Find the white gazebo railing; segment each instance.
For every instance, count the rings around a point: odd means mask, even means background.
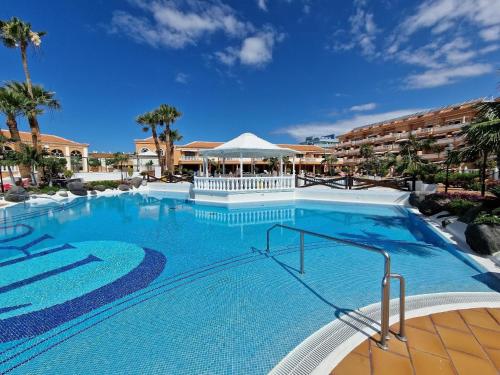
[[[235,177],[194,177],[194,189],[197,190],[216,191],[227,192],[236,191],[240,192],[245,191],[278,191],[289,190],[295,188],[295,175],[282,175],[280,176],[265,176],[245,177],[241,178]]]

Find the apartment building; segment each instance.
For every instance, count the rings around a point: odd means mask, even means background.
[[[184,145],[176,145],[174,151],[174,167],[195,171],[201,171],[203,160],[199,151],[216,148],[224,142],[195,141]],[[299,152],[296,157],[296,168],[297,172],[303,171],[305,172],[322,173],[324,166],[322,163],[324,154],[332,152],[319,146],[311,145],[285,144],[278,144],[278,146],[285,148],[289,148]],[[135,148],[138,159],[143,160],[139,169],[142,171],[146,169],[144,160],[147,160],[148,165],[157,166],[156,149],[152,137],[144,139],[135,140]],[[244,165],[248,166],[253,163],[258,169],[262,170],[269,169],[267,160],[261,159],[244,160]],[[239,159],[225,159],[226,171],[236,170],[239,165]],[[161,147],[162,155],[165,151],[165,144],[161,143]],[[211,161],[215,164],[223,162],[215,159]]]
[[[446,148],[451,147],[456,149],[464,145],[464,138],[460,133],[463,126],[470,123],[476,115],[475,105],[488,99],[478,99],[470,101],[430,110],[363,126],[358,127],[342,135],[338,136],[339,142],[336,146],[330,149],[338,159],[340,164],[352,166],[358,165],[364,161],[360,156],[361,147],[366,144],[372,145],[376,154],[381,155],[388,153],[398,154],[401,142],[407,141],[410,135],[420,138],[430,138],[435,140],[434,150],[421,152],[421,158],[436,163],[444,161],[446,157]]]

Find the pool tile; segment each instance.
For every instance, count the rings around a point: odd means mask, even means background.
[[[423,330],[430,332],[435,332],[434,325],[430,317],[428,316],[422,316],[424,317],[420,317],[411,319],[407,322],[407,326],[409,326]]]
[[[370,375],[371,372],[370,367],[370,360],[368,357],[361,355],[357,353],[351,353],[341,361],[331,373],[331,375]]]
[[[437,329],[440,336],[446,348],[470,354],[482,358],[487,359],[486,353],[482,349],[481,347],[472,334],[459,331],[443,327],[438,326]]]
[[[468,325],[472,325],[490,329],[500,331],[500,326],[494,318],[484,309],[472,309],[468,310],[461,310],[460,313]]]
[[[372,375],[407,375],[413,374],[412,366],[409,357],[405,357],[388,351],[378,350],[373,350],[372,355]]]
[[[427,353],[413,349],[410,349],[412,361],[415,371],[415,375],[454,375],[455,373],[452,363],[447,359]]]
[[[408,347],[415,349],[440,356],[445,357],[447,356],[445,349],[442,344],[440,338],[435,334],[422,330],[414,328],[409,326],[406,331],[408,342]]]
[[[431,318],[435,325],[454,329],[465,332],[469,332],[469,331],[465,322],[457,311],[448,312],[433,314]]]
[[[497,371],[489,360],[487,360],[461,352],[452,350],[449,350],[448,352],[453,363],[458,372],[459,375],[498,375]]]

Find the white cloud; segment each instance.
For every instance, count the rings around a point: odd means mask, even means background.
[[[258,7],[262,10],[265,11],[269,10],[267,8],[267,4],[266,0],[257,0]]]
[[[136,41],[148,44],[155,47],[183,48],[189,45],[195,45],[199,40],[217,32],[222,33],[229,37],[242,37],[255,30],[253,25],[240,19],[232,8],[218,1],[208,1],[191,0],[182,4],[178,1],[164,1],[158,0],[149,2],[137,0],[133,2],[144,11],[145,16],[141,17],[122,11],[115,11],[112,16],[111,27],[111,33],[118,33],[123,32]]]
[[[350,28],[349,32],[347,35],[349,41],[340,42],[335,39],[333,46],[334,50],[350,50],[359,45],[363,55],[370,57],[374,57],[376,50],[376,35],[378,34],[379,30],[374,21],[374,17],[373,13],[367,12],[364,7],[366,2],[362,1],[355,1],[356,8],[355,9],[355,13],[349,18]],[[338,30],[336,37],[339,38],[347,33],[343,30]]]
[[[189,79],[189,75],[188,75],[184,73],[180,72],[181,73],[177,73],[175,77],[175,82],[183,84],[187,84]]]
[[[356,112],[363,111],[367,111],[372,110],[376,108],[376,103],[370,102],[372,103],[369,103],[358,105],[351,106],[349,110],[352,111]]]
[[[280,42],[284,39],[284,34],[276,32],[275,30],[270,27],[266,27],[264,31],[260,32],[253,36],[248,37],[243,40],[240,48],[230,47],[227,48],[223,51],[216,52],[215,55],[220,62],[226,65],[233,66],[238,60],[241,64],[258,67],[262,67],[272,61],[273,55],[273,50],[275,43]]]
[[[500,40],[500,25],[496,25],[498,26],[494,26],[481,30],[480,35],[485,41],[495,41]]]
[[[451,84],[461,78],[480,76],[485,74],[490,73],[494,70],[492,64],[482,64],[478,63],[478,64],[463,65],[455,67],[448,67],[440,69],[430,69],[421,73],[411,75],[406,79],[407,87],[411,89],[430,88]]]
[[[311,122],[293,125],[284,128],[277,131],[280,134],[287,134],[298,140],[301,140],[308,136],[319,136],[334,133],[337,135],[343,134],[351,130],[356,127],[362,126],[392,119],[423,111],[423,109],[402,109],[383,113],[364,115],[357,115],[350,118],[341,120],[334,122]]]

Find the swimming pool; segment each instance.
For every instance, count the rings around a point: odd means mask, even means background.
[[[18,205],[4,210],[0,232],[0,372],[31,374],[97,373],[220,374],[267,373],[289,352],[311,334],[345,312],[379,301],[383,261],[379,255],[361,251],[356,248],[306,237],[305,274],[299,275],[298,234],[276,229],[271,238],[271,256],[265,255],[266,231],[275,222],[382,247],[390,253],[393,271],[405,275],[408,295],[455,291],[489,291],[494,283],[483,269],[442,239],[418,217],[401,207],[374,205],[298,202],[294,204],[235,209],[193,205],[187,202],[143,194],[130,194],[113,197],[78,198],[63,205],[53,203],[35,207]]]

